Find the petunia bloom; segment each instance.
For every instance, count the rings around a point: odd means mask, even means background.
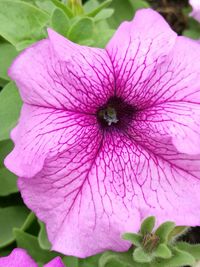
[[[0,257],[0,267],[38,267],[38,266],[33,259],[29,256],[25,250],[20,248],[17,248],[13,250],[9,256],[4,257]],[[57,257],[48,263],[43,266],[45,267],[65,267],[60,257]]]
[[[190,15],[195,19],[200,22],[200,1],[198,0],[190,0],[189,2],[193,9],[193,10]]]
[[[156,216],[159,224],[169,219],[180,225],[200,225],[200,217],[198,213],[200,206],[200,82],[200,49],[197,43],[185,37],[178,37],[159,14],[149,8],[137,12],[133,22],[123,22],[105,49],[94,48],[82,46],[73,43],[51,30],[47,31],[50,36],[27,49],[14,61],[9,71],[10,77],[16,82],[24,103],[18,125],[12,132],[11,136],[15,144],[15,148],[5,161],[6,166],[19,177],[18,184],[23,198],[28,207],[34,211],[40,219],[46,223],[48,236],[54,250],[70,255],[84,257],[110,249],[117,251],[124,251],[130,247],[130,243],[121,239],[121,234],[125,232],[137,231],[143,218],[150,215]]]

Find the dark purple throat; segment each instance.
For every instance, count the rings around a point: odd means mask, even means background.
[[[114,127],[117,128],[122,128],[127,126],[134,117],[137,111],[136,107],[133,106],[125,102],[122,98],[114,96],[109,98],[107,102],[101,107],[97,110],[97,118],[99,123],[102,128],[107,129],[105,128],[110,129]]]

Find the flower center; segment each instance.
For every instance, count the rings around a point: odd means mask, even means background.
[[[127,125],[130,119],[132,119],[133,115],[136,111],[136,108],[131,105],[127,103],[122,99],[118,97],[112,97],[107,101],[108,102],[98,109],[97,113],[97,117],[98,121],[102,127],[106,127],[110,128],[111,127],[121,127]]]
[[[107,108],[100,110],[98,114],[108,125],[109,126],[113,123],[117,123],[118,121],[117,117],[117,113],[115,109],[116,108],[114,108],[110,106],[107,107]]]

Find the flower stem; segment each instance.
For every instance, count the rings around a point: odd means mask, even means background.
[[[84,10],[83,9],[82,0],[69,0],[68,4],[72,11],[75,16],[83,14]]]

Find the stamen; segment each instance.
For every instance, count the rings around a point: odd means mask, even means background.
[[[109,126],[113,123],[117,123],[119,120],[117,119],[117,115],[115,109],[111,107],[109,107],[103,111],[103,117],[108,124]]]
[[[107,102],[97,110],[97,118],[100,124],[104,129],[107,127],[112,129],[112,127],[110,126],[113,126],[119,128],[117,129],[126,127],[126,126],[133,117],[136,111],[135,107],[127,103],[120,98],[115,96],[110,98],[109,98]]]

